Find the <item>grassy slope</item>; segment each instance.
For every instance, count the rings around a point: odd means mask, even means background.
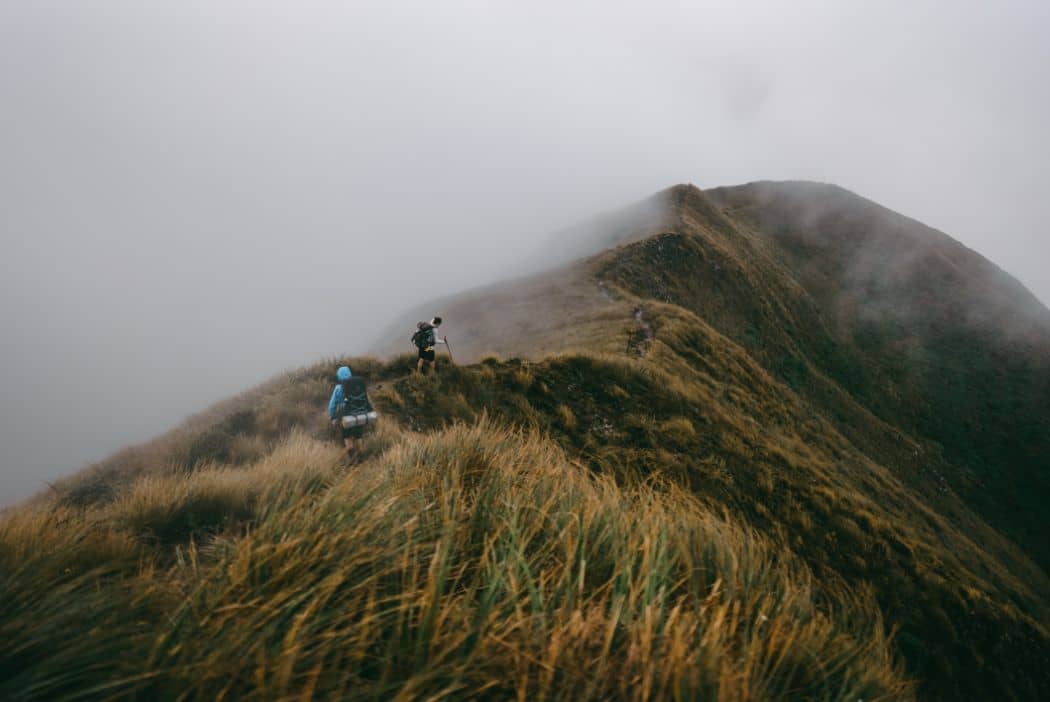
[[[373,393],[388,422],[368,443],[369,462],[350,477],[335,469],[321,414],[335,362],[288,375],[217,407],[150,445],[127,450],[0,522],[0,567],[11,608],[2,619],[8,643],[35,629],[26,646],[0,649],[5,677],[42,651],[56,650],[2,690],[22,690],[31,676],[65,685],[56,671],[68,669],[77,682],[164,671],[140,684],[144,696],[188,685],[191,693],[210,698],[223,687],[263,696],[352,687],[363,697],[488,689],[494,697],[522,690],[657,697],[674,689],[727,699],[906,695],[881,637],[868,593],[877,603],[924,698],[1035,699],[1049,695],[1046,577],[1027,557],[985,524],[941,478],[951,467],[927,440],[873,413],[837,372],[854,368],[840,330],[765,240],[691,189],[678,188],[675,232],[633,243],[587,262],[445,303],[450,336],[458,320],[473,318],[478,328],[455,337],[459,356],[476,358],[488,351],[535,357],[447,370],[436,382],[405,377],[412,358],[354,363],[374,384]],[[567,499],[553,512],[598,514],[598,502],[609,506],[594,533],[620,535],[590,543],[587,563],[604,563],[596,581],[558,553],[567,538],[566,522],[540,528],[523,515],[547,514],[550,496]],[[793,642],[770,634],[753,598],[786,591],[806,595],[788,620],[813,629]],[[715,526],[705,541],[723,545],[721,557],[699,569],[675,533],[699,520]],[[419,505],[442,513],[418,539],[398,536],[399,525],[420,524]],[[61,631],[101,622],[81,647],[55,646]],[[534,528],[532,556],[504,548],[509,532]],[[435,591],[434,560],[442,543],[451,550],[436,561],[461,589]],[[86,607],[60,613],[37,593],[62,592]],[[705,604],[712,593],[730,592],[724,620]],[[368,488],[386,500],[381,514],[353,496]],[[809,667],[781,668],[776,656],[802,653]],[[593,502],[576,485],[595,485],[613,501]],[[656,548],[671,560],[635,562],[633,554]],[[626,618],[614,595],[633,590],[637,595]],[[371,566],[338,570],[363,551]],[[48,544],[44,560],[26,559],[34,544]],[[122,651],[153,650],[144,662]],[[594,597],[590,610],[572,598]],[[464,471],[486,480],[463,483]],[[100,561],[109,572],[85,572]],[[516,474],[529,489],[514,491]]]
[[[961,325],[952,333],[967,340],[965,345],[937,347],[923,338],[925,361],[921,366],[840,332],[841,322],[799,283],[779,248],[730,217],[694,188],[673,189],[679,215],[674,231],[601,256],[601,275],[645,299],[661,299],[694,312],[746,349],[749,354],[806,400],[870,457],[891,469],[942,513],[956,515],[959,525],[969,529],[973,510],[1015,539],[1042,566],[1045,556],[1046,514],[1039,506],[1050,490],[1041,447],[1050,435],[1050,407],[1040,409],[1049,399],[1050,370],[1033,361],[1008,384],[997,378],[1001,349]],[[1012,548],[989,536],[992,554],[1011,563]],[[970,431],[967,452],[941,443]],[[982,452],[995,463],[972,463],[972,444],[981,442]],[[1012,412],[1000,413],[997,407],[1009,403]],[[936,427],[950,427],[951,433],[935,432]],[[853,291],[837,287],[843,298]],[[1035,437],[1033,427],[1047,428]],[[833,240],[833,230],[820,236]],[[980,470],[980,483],[971,479]]]
[[[26,506],[0,520],[0,697],[7,699],[304,699],[428,699],[452,697],[580,699],[907,699],[912,691],[895,662],[871,593],[818,586],[800,560],[787,550],[672,487],[618,486],[611,477],[591,474],[539,433],[511,431],[486,421],[418,434],[397,426],[392,416],[367,440],[365,463],[349,473],[339,466],[339,449],[295,430],[246,465],[198,464],[193,472],[141,474],[109,501],[78,509],[51,503]],[[287,393],[317,384],[309,373],[288,380]]]
[[[699,319],[679,319],[683,310],[695,313],[802,400],[791,410],[827,423],[869,461],[886,468],[898,485],[867,492],[874,500],[900,503],[893,491],[908,493],[910,502],[892,518],[929,526],[924,537],[934,553],[946,550],[971,573],[984,573],[990,566],[1014,572],[1023,592],[1046,592],[1045,561],[1046,512],[1039,507],[1048,492],[1043,443],[1050,437],[1050,369],[1045,368],[1046,311],[1015,281],[947,237],[834,187],[789,183],[773,188],[803,213],[758,197],[750,186],[713,192],[710,197],[687,185],[667,190],[666,232],[616,248],[559,275],[560,283],[608,299],[609,322],[599,334],[603,344],[577,342],[576,322],[558,309],[573,309],[555,294],[546,298],[529,334],[519,334],[515,319],[529,308],[505,305],[524,286],[512,284],[472,292],[443,302],[439,310],[451,324],[483,312],[487,322],[460,348],[475,358],[496,343],[534,357],[557,346],[624,353],[624,331],[637,327],[629,313],[640,308],[656,329],[658,350],[671,325],[684,340],[675,352],[713,373],[727,370],[710,359],[728,340],[697,341]],[[903,638],[931,641],[938,650],[949,651],[957,638],[971,638],[967,606],[935,607],[922,604],[923,622]],[[825,549],[807,543],[815,568],[834,562],[852,578],[881,578],[888,607],[913,596],[914,588],[891,586],[882,565],[853,569]],[[927,258],[949,258],[961,273],[937,286],[925,278]],[[1017,601],[1035,621],[1045,622],[1045,600],[1003,594],[1003,602]],[[941,522],[980,545],[962,549],[940,536]],[[751,494],[734,506],[749,515],[777,497]],[[959,666],[930,656],[923,663],[944,673]],[[808,232],[811,248],[793,252],[792,238]],[[767,405],[750,416],[767,430],[771,409]],[[981,659],[983,655],[956,651],[944,654],[959,661]],[[914,327],[902,321],[901,314],[922,312]],[[937,557],[940,578],[956,577]],[[677,320],[660,330],[659,311]],[[814,514],[818,529],[827,528],[826,514]],[[991,634],[975,650],[996,648]],[[810,257],[821,263],[820,277],[811,271]],[[930,617],[951,623],[930,629]],[[988,335],[986,326],[998,323],[999,331]],[[545,341],[538,349],[529,343],[535,337]],[[1016,541],[1004,539],[986,520]],[[745,383],[741,395],[757,393]],[[944,628],[955,633],[938,642]],[[929,330],[952,329],[939,336]]]
[[[672,307],[653,317],[658,336],[647,362],[572,356],[535,363],[488,363],[480,375],[470,372],[437,386],[404,381],[397,386],[395,412],[409,414],[421,429],[439,425],[451,417],[469,420],[482,410],[503,420],[537,426],[596,471],[615,474],[626,484],[654,478],[687,487],[714,509],[726,508],[802,556],[823,583],[873,588],[887,617],[903,630],[899,646],[931,696],[949,699],[1002,697],[1011,689],[1023,700],[1048,686],[1043,664],[1050,647],[1046,631],[1045,577],[1018,553],[1005,566],[986,545],[1010,546],[970,514],[966,529],[933,509],[888,470],[871,460],[756,364],[709,329],[699,343]],[[700,346],[705,356],[685,359],[675,351]]]
[[[802,339],[804,358],[830,376],[876,416],[930,442],[930,450],[944,453],[939,472],[943,479],[986,519],[1020,543],[1045,570],[1050,566],[1050,521],[1044,504],[1050,485],[1050,312],[1012,277],[946,235],[833,186],[797,183],[758,183],[706,193],[735,226],[766,246],[771,258],[783,262],[819,310],[832,334],[834,354],[822,351],[828,341],[808,335]]]
[[[577,263],[517,280],[476,289],[466,294],[433,301],[403,317],[391,327],[377,351],[384,356],[413,350],[409,339],[417,321],[441,314],[445,320],[441,331],[449,337],[457,362],[475,361],[485,355],[538,357],[552,350],[565,351],[610,352],[622,347],[622,338],[609,330],[622,330],[630,325],[630,309],[622,299],[616,299],[593,279],[589,264]]]
[[[369,460],[356,475],[386,474],[393,452],[415,451],[426,436],[437,437],[448,422],[481,423],[493,436],[502,436],[496,427],[516,424],[547,438],[596,474],[614,478],[632,495],[637,488],[682,498],[681,487],[703,499],[689,508],[758,527],[757,543],[775,553],[754,575],[780,561],[807,563],[805,584],[825,617],[843,605],[833,602],[860,598],[860,605],[847,605],[840,616],[870,622],[873,614],[863,598],[871,591],[891,624],[903,628],[897,644],[932,697],[1035,695],[1047,682],[1040,666],[1047,649],[1046,633],[1035,623],[1045,618],[1045,602],[950,524],[919,502],[887,471],[865,457],[738,348],[701,323],[702,342],[690,337],[696,320],[669,306],[652,311],[658,335],[646,359],[568,355],[537,363],[489,360],[473,368],[447,368],[438,381],[405,377],[408,357],[383,365],[358,360],[354,366],[375,379],[373,398],[388,420],[401,419],[402,429],[388,425],[367,443]],[[25,585],[45,590],[30,574],[42,568],[59,580],[69,575],[77,592],[98,588],[88,569],[99,563],[123,569],[121,579],[107,573],[101,582],[122,592],[166,590],[168,582],[183,583],[138,619],[145,638],[190,595],[209,598],[210,579],[196,592],[193,577],[234,567],[228,551],[216,552],[216,544],[242,545],[247,527],[269,514],[277,525],[292,517],[280,495],[323,494],[354,485],[334,468],[335,450],[316,444],[327,434],[317,408],[323,406],[335,362],[279,378],[250,396],[254,411],[235,411],[237,404],[215,410],[192,442],[180,431],[140,450],[149,462],[107,464],[60,487],[63,492],[8,518],[0,552],[7,565],[20,564],[5,583],[12,603],[26,600]],[[97,676],[141,674],[114,633],[112,659]],[[49,606],[37,603],[8,622],[15,642]],[[230,649],[217,643],[198,664],[227,677]],[[286,635],[292,614],[276,606],[264,627]],[[262,603],[273,596],[263,578],[237,596]],[[185,684],[184,664],[161,676],[163,684]],[[196,610],[205,621],[214,607],[244,608],[220,599]],[[276,407],[284,408],[285,431],[257,418],[274,416]],[[409,461],[445,473],[449,459]],[[123,620],[118,602],[102,631]],[[196,641],[204,621],[175,641]],[[63,648],[45,635],[34,650]],[[30,550],[49,554],[42,562],[24,561]],[[202,556],[186,552],[191,539],[205,547]],[[213,680],[200,682],[202,696],[216,691]],[[78,623],[55,622],[53,636]],[[264,679],[258,693],[273,692],[273,681]],[[243,445],[257,446],[257,455],[232,449]],[[93,487],[99,484],[123,486],[109,493]],[[626,509],[620,516],[632,524],[637,515]],[[345,559],[361,544],[347,541]],[[676,579],[660,576],[659,583],[671,588]],[[741,653],[733,666],[752,666]],[[302,566],[290,561],[285,579]],[[598,546],[592,561],[610,554]],[[375,695],[390,693],[391,687],[375,687]],[[267,533],[280,540],[283,526]],[[253,633],[238,631],[242,645]],[[329,503],[346,505],[336,492]],[[473,462],[465,446],[460,461]],[[702,354],[678,353],[700,347]]]

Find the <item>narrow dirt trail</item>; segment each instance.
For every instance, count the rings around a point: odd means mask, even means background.
[[[644,308],[640,306],[634,308],[633,313],[633,318],[635,322],[635,330],[630,334],[628,342],[628,352],[635,351],[641,358],[646,356],[655,337],[655,334],[649,322],[645,319]]]

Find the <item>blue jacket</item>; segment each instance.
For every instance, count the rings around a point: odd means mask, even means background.
[[[338,369],[337,374],[337,379],[339,382],[335,387],[332,393],[329,404],[329,413],[330,419],[335,420],[341,416],[341,410],[344,400],[344,393],[341,383],[346,380],[352,377],[352,373],[348,367],[344,366]]]

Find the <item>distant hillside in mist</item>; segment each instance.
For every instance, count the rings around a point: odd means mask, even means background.
[[[1050,312],[1014,278],[948,236],[835,186],[812,183],[760,183],[704,191],[680,185],[644,201],[655,225],[642,226],[640,238],[626,235],[610,216],[609,239],[588,238],[592,248],[635,241],[557,270],[435,301],[401,319],[377,351],[403,351],[415,317],[443,314],[447,329],[464,361],[488,353],[529,357],[554,349],[616,350],[620,337],[601,333],[609,316],[622,320],[624,303],[609,291],[626,289],[639,304],[648,300],[688,309],[748,352],[795,390],[838,413],[862,411],[927,443],[927,451],[944,452],[953,467],[944,477],[1005,530],[1034,550],[1043,568],[1050,564],[1046,525],[1039,502],[1050,482],[1046,456],[1050,455]],[[636,225],[637,208],[624,221]]]
[[[572,231],[552,270],[422,304],[392,327],[376,358],[338,359],[286,374],[207,411],[150,444],[127,449],[0,517],[0,632],[0,697],[39,699],[94,691],[117,698],[405,698],[970,700],[1050,698],[1050,556],[1045,502],[1050,493],[1050,313],[1017,281],[950,237],[835,186],[810,183],[755,183],[705,191],[683,184]],[[347,470],[322,415],[337,367],[344,362],[369,379],[382,424],[364,443],[364,462]],[[443,315],[458,365],[443,362],[437,377],[414,377],[408,337],[417,319]]]

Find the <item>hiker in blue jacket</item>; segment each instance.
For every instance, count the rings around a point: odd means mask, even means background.
[[[341,366],[336,373],[338,382],[334,387],[329,404],[329,417],[333,426],[339,427],[347,454],[347,463],[353,463],[357,457],[358,450],[354,441],[362,438],[366,427],[375,421],[375,412],[367,397],[365,381],[360,378],[354,378],[349,366]],[[346,426],[342,419],[348,416],[362,418],[362,422],[354,426]]]

